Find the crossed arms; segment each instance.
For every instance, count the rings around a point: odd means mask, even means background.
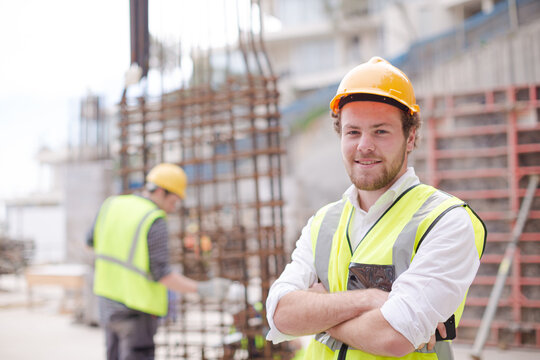
[[[280,332],[298,336],[326,331],[333,337],[357,349],[370,353],[379,355],[401,357],[413,351],[414,347],[405,337],[395,330],[384,318],[379,308],[387,299],[388,293],[377,289],[357,290],[327,294],[319,283],[309,290],[300,290],[291,292],[281,297],[274,314],[274,323]],[[313,309],[318,309],[314,313]]]
[[[390,294],[374,289],[349,291],[327,294],[320,284],[308,290],[303,290],[317,282],[309,239],[309,227],[304,228],[292,257],[292,262],[288,264],[279,280],[274,283],[267,301],[268,320],[272,328],[267,339],[276,342],[287,341],[292,337],[326,331],[333,337],[353,347],[369,353],[386,356],[403,356],[426,343],[431,344],[430,337],[437,327],[444,338],[445,333],[437,323],[443,322],[455,311],[473,280],[479,265],[471,222],[462,208],[450,212],[437,223],[445,231],[435,231],[437,227],[427,236],[409,269],[395,281]]]

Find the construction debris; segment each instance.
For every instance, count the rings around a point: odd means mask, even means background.
[[[19,240],[11,239],[0,235],[0,275],[7,274],[22,274],[23,271],[30,263],[34,249],[34,242],[30,240]]]

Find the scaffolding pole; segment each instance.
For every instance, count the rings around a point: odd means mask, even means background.
[[[481,353],[488,336],[490,330],[491,324],[497,310],[499,300],[501,296],[514,256],[517,245],[528,217],[529,211],[532,204],[539,179],[539,175],[531,175],[529,179],[529,184],[518,215],[517,220],[512,232],[511,240],[506,249],[503,259],[500,264],[496,280],[490,296],[489,301],[484,313],[480,327],[475,340],[471,354],[471,358],[475,360],[481,359]]]

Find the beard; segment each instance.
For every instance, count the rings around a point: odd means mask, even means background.
[[[402,169],[405,161],[406,149],[406,143],[403,144],[401,156],[396,157],[391,163],[389,167],[384,167],[380,173],[369,172],[362,172],[358,174],[354,173],[353,169],[348,168],[347,170],[351,181],[358,190],[372,191],[379,190],[391,185],[395,181],[397,176]],[[386,160],[383,156],[382,161]]]

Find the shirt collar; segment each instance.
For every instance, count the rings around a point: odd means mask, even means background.
[[[413,167],[408,167],[406,172],[382,195],[379,198],[371,208],[377,208],[389,206],[392,203],[405,191],[412,186],[417,184],[420,182],[418,176],[416,175]],[[349,200],[356,209],[362,211],[358,203],[357,190],[353,183],[343,194],[343,200]]]

